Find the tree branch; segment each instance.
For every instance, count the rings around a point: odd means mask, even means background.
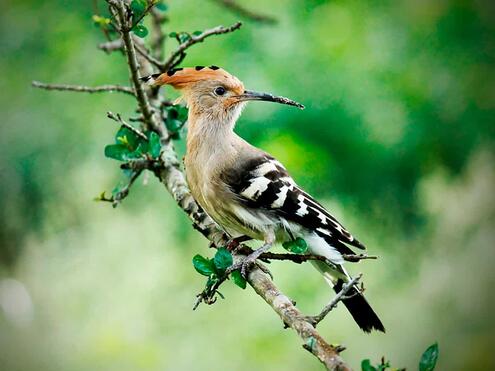
[[[261,254],[259,259],[264,261],[277,260],[288,260],[298,264],[309,261],[313,260],[317,260],[322,261],[328,264],[332,264],[324,256],[309,254],[280,253],[265,252]],[[372,259],[376,259],[379,257],[365,254],[342,254],[343,259],[350,262],[357,262],[361,260]],[[254,251],[246,246],[240,246],[238,250],[244,254],[248,255]]]
[[[150,63],[161,70],[163,65],[163,63],[159,60],[154,57],[147,51],[145,46],[137,43],[135,43],[135,46],[138,53],[143,57]]]
[[[245,8],[237,3],[236,1],[232,0],[214,0],[218,3],[223,6],[227,9],[234,13],[246,18],[257,22],[270,24],[274,24],[278,21],[276,19],[270,16],[257,13]]]
[[[117,40],[109,41],[105,42],[98,45],[98,49],[100,49],[106,52],[106,53],[110,53],[117,50],[121,50],[123,47],[123,43],[122,39],[115,39]]]
[[[206,30],[199,35],[195,36],[194,35],[186,41],[180,44],[178,47],[161,66],[161,71],[163,72],[168,70],[174,67],[178,64],[177,60],[179,59],[186,49],[197,43],[201,42],[205,39],[213,35],[218,35],[232,32],[239,29],[242,25],[242,22],[237,22],[229,27],[220,26],[207,30]]]
[[[307,316],[306,318],[314,327],[325,318],[337,305],[341,301],[348,298],[346,296],[349,291],[353,286],[357,284],[362,277],[362,274],[360,274],[347,283],[344,284],[341,290],[323,309],[318,315],[314,316]]]
[[[44,83],[37,81],[32,81],[32,86],[38,88],[48,90],[68,91],[77,92],[91,93],[112,92],[119,92],[134,96],[135,96],[133,89],[129,87],[117,85],[106,85],[91,87],[80,85],[56,84],[52,84]]]
[[[130,29],[128,24],[130,20],[126,15],[126,5],[123,1],[115,0],[108,0],[108,3],[115,8],[118,17],[119,25],[119,31],[121,34],[124,45],[124,48],[131,77],[142,114],[146,120],[154,123],[153,114],[147,97],[144,91],[140,79],[139,81],[138,65],[133,41],[130,33]]]

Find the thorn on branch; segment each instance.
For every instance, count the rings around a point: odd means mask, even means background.
[[[129,87],[117,85],[105,85],[93,87],[86,86],[80,85],[56,84],[50,84],[44,83],[37,81],[32,81],[32,86],[38,88],[48,90],[66,91],[79,92],[90,93],[113,92],[119,92],[134,96],[135,96],[133,89]]]

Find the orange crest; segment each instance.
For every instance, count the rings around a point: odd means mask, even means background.
[[[207,80],[211,81],[215,81],[227,87],[240,94],[244,91],[244,87],[241,81],[223,69],[216,66],[204,67],[203,65],[190,68],[178,68],[167,71],[166,73],[154,75],[152,75],[141,79],[149,84],[158,86],[167,84],[172,86],[177,89],[181,89],[186,87],[193,83]]]

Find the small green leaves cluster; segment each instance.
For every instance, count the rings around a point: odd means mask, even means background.
[[[233,265],[233,257],[229,250],[224,247],[220,247],[216,252],[213,258],[207,258],[198,254],[193,257],[192,262],[196,271],[202,275],[208,277],[204,293],[207,299],[210,299],[212,303],[216,294],[219,294],[223,299],[223,297],[214,287],[226,279],[227,269]],[[235,284],[243,289],[246,289],[246,282],[238,269],[230,273],[230,277]]]
[[[436,343],[428,347],[422,355],[419,364],[419,371],[434,371],[438,358],[439,353],[438,344]],[[392,368],[389,362],[382,358],[381,363],[376,366],[371,365],[370,359],[363,360],[361,364],[361,371],[384,371],[388,369],[391,371],[406,370],[404,369]]]
[[[160,139],[157,133],[151,131],[147,133],[146,132],[147,140],[143,138],[124,126],[122,125],[115,136],[115,144],[107,145],[104,150],[105,156],[120,161],[126,161],[124,162],[135,160],[140,158],[155,159],[159,157],[161,149]]]
[[[307,244],[305,240],[299,237],[296,238],[296,239],[284,242],[282,245],[284,248],[290,252],[297,254],[302,254],[306,253],[308,248]]]
[[[195,31],[191,33],[187,32],[170,32],[168,37],[176,39],[179,43],[183,43],[188,41],[189,40],[194,36],[198,36],[202,34],[202,31]]]
[[[130,7],[132,11],[132,17],[133,25],[132,30],[136,36],[143,38],[147,36],[149,32],[147,28],[144,26],[143,21],[145,13],[151,6],[155,6],[155,8],[165,12],[168,8],[167,6],[162,0],[131,0]]]
[[[180,105],[176,105],[174,106],[169,106],[165,108],[166,113],[166,117],[164,118],[166,127],[172,139],[180,139],[180,131],[184,126],[187,120],[188,112],[187,107]]]

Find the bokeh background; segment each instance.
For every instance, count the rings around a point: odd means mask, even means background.
[[[352,273],[364,272],[368,296],[385,323],[387,334],[364,335],[340,306],[318,329],[331,342],[348,346],[343,355],[356,369],[362,359],[386,356],[394,365],[415,370],[422,350],[437,340],[440,346],[439,370],[495,370],[493,351],[495,323],[494,276],[495,166],[494,140],[495,88],[495,9],[491,1],[406,0],[394,1],[255,0],[243,3],[251,9],[276,17],[277,25],[263,25],[247,21],[239,32],[211,39],[190,49],[186,65],[221,65],[244,80],[248,88],[289,96],[307,105],[305,112],[268,103],[250,104],[236,129],[242,136],[281,159],[299,183],[331,209],[380,259],[351,266]],[[30,80],[81,84],[127,83],[127,70],[121,54],[106,55],[95,48],[104,39],[91,22],[92,1],[3,0],[0,4],[0,105],[2,120],[0,132],[0,369],[7,370],[321,370],[320,364],[300,348],[299,338],[283,328],[279,319],[251,289],[243,291],[229,283],[223,289],[226,300],[191,311],[193,303],[205,280],[192,269],[191,258],[196,253],[208,254],[207,241],[192,230],[186,218],[155,178],[141,179],[118,209],[91,200],[104,190],[111,190],[120,179],[117,162],[104,158],[103,146],[111,142],[117,126],[105,117],[107,109],[130,116],[135,108],[131,98],[121,94],[93,95],[41,91],[30,88]],[[333,295],[311,265],[271,264],[276,282],[308,314],[316,313]],[[240,19],[213,1],[169,0],[167,31],[196,31]],[[170,52],[177,43],[168,38],[165,49]]]

